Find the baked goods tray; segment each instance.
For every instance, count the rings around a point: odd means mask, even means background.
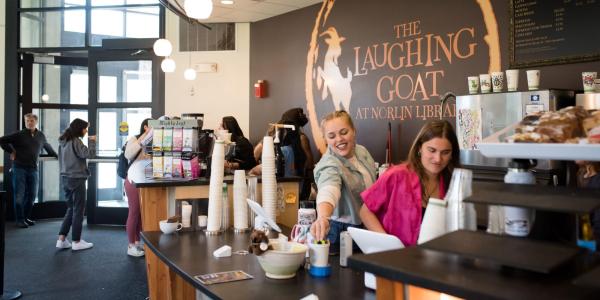
[[[531,159],[562,160],[567,160],[571,161],[575,160],[600,161],[600,144],[576,143],[515,143],[499,142],[506,139],[504,137],[514,131],[517,123],[503,129],[484,139],[476,145],[483,155],[487,157],[501,157],[508,158]]]
[[[562,160],[575,160],[600,161],[600,144],[569,144],[547,143],[483,143],[476,144],[478,148],[485,157],[505,157],[510,158],[533,159]]]

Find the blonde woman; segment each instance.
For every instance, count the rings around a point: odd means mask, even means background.
[[[311,227],[311,234],[318,240],[327,239],[331,242],[330,253],[339,253],[339,233],[350,227],[362,226],[359,213],[362,202],[360,193],[372,185],[375,180],[375,169],[374,160],[365,147],[356,144],[356,130],[349,114],[344,111],[336,111],[325,116],[321,123],[321,129],[327,144],[327,150],[315,167],[314,171],[315,181],[318,187],[317,206],[318,217]]]

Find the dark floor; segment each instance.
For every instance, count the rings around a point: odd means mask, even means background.
[[[83,299],[87,300],[104,299],[145,299],[148,293],[144,258],[135,258],[127,255],[127,236],[123,226],[88,226],[84,224],[82,239],[94,243],[94,248],[74,252],[70,249],[60,250],[55,247],[61,220],[38,221],[36,225],[26,229],[16,228],[12,222],[6,223],[6,238],[4,286],[6,290],[20,290],[23,294],[23,299]]]

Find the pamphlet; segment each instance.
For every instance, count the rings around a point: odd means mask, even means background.
[[[251,279],[254,277],[245,272],[240,270],[235,270],[237,271],[232,271],[213,273],[201,275],[193,276],[203,284],[206,285],[221,283]]]

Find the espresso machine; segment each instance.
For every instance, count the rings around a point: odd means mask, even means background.
[[[509,157],[486,157],[481,154],[476,145],[489,136],[507,127],[518,123],[527,115],[543,111],[555,111],[575,104],[575,92],[568,90],[549,89],[542,90],[464,95],[456,97],[456,131],[460,147],[460,162],[462,167],[473,171],[473,181],[503,182],[513,159]],[[574,219],[570,216],[549,212],[538,212],[530,237],[545,240],[574,240],[573,232],[568,229],[574,227]],[[569,183],[572,173],[572,163],[561,161],[537,160],[537,165],[530,170],[535,177],[535,183],[542,185],[565,185]],[[487,207],[483,205],[475,205],[478,226],[485,227],[488,223]]]
[[[482,155],[476,147],[476,143],[480,142],[487,137],[507,127],[519,122],[527,115],[543,111],[554,111],[575,104],[575,92],[570,90],[549,89],[545,90],[539,90],[516,92],[488,93],[456,96],[456,131],[460,147],[460,157],[462,166],[473,170],[473,180],[497,181],[502,182],[511,158],[489,158]],[[563,163],[555,161],[539,160],[534,171],[538,183],[545,184],[564,184],[565,176]]]

